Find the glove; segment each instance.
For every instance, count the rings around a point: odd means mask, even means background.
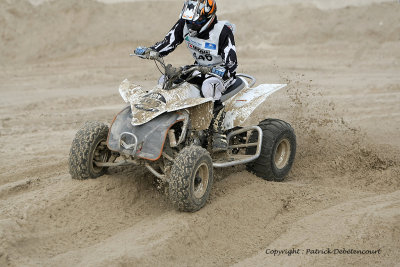
[[[149,59],[153,60],[159,57],[159,53],[157,51],[153,50],[150,48],[143,47],[139,47],[137,48],[136,48],[134,53],[140,57],[145,59]]]
[[[134,52],[136,55],[143,56],[146,54],[149,49],[150,48],[144,47],[139,47],[137,48],[136,48]]]
[[[204,66],[200,66],[199,68],[199,72],[200,72],[205,75],[205,74],[209,74],[207,73],[211,72],[212,68],[210,67]]]
[[[224,77],[226,70],[225,68],[219,68],[213,67],[211,71],[212,73],[217,75],[221,77],[222,78]]]

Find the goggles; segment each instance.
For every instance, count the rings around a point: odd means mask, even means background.
[[[204,24],[207,20],[208,19],[204,18],[201,20],[193,21],[189,20],[185,21],[190,25],[195,25],[200,26],[204,25]]]

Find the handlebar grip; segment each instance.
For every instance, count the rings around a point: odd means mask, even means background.
[[[147,58],[153,60],[159,58],[160,58],[160,53],[156,51],[152,51],[152,50],[148,53]]]
[[[203,74],[209,74],[211,72],[212,68],[212,67],[203,66],[199,66],[198,70]]]

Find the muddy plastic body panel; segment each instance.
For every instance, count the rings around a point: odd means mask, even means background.
[[[175,89],[171,90],[163,90],[160,84],[149,90],[147,90],[138,85],[136,85],[126,79],[121,84],[119,88],[120,93],[125,102],[131,105],[132,115],[131,120],[131,124],[135,126],[139,126],[144,124],[163,114],[198,106],[209,102],[213,102],[213,98],[202,98],[199,89],[193,85],[186,83]]]
[[[213,102],[213,98],[201,98],[199,89],[191,84],[185,83],[173,90],[163,90],[159,84],[152,89],[147,90],[125,79],[120,86],[119,90],[122,97],[129,106],[123,109],[116,117],[110,129],[108,144],[109,149],[127,155],[152,161],[158,160],[161,156],[168,132],[173,125],[181,121],[185,121],[185,126],[189,121],[195,129],[207,129],[212,118]],[[244,79],[242,80],[244,84],[236,89],[228,96],[224,99],[225,110],[226,114],[224,122],[225,130],[229,130],[238,127],[243,127],[247,126],[245,122],[254,110],[261,104],[273,93],[285,87],[285,84],[262,84],[254,88],[249,87],[249,83]]]
[[[133,113],[130,119],[132,125],[138,126],[146,123],[163,114],[198,106],[209,102],[213,102],[213,98],[202,98],[200,95],[200,89],[190,84],[186,83],[175,89],[171,90],[163,90],[160,85],[155,86],[152,90],[147,90],[125,79],[121,84],[119,90],[122,97],[125,101],[131,105],[131,109]],[[236,127],[243,127],[250,126],[245,123],[247,119],[256,108],[261,104],[273,93],[285,87],[287,84],[262,84],[256,87],[250,87],[246,80],[242,79],[245,85],[240,87],[231,94],[227,95],[224,99],[225,110],[226,114],[224,124],[226,130],[232,129]]]
[[[236,127],[245,127],[251,125],[246,125],[246,121],[259,105],[261,105],[270,95],[279,90],[287,86],[286,84],[262,84],[254,88],[248,88],[243,89],[234,96],[225,102],[225,111],[226,113],[224,122],[224,126],[226,130],[232,129]]]
[[[158,160],[161,155],[167,135],[169,129],[176,123],[183,120],[183,116],[176,112],[166,113],[161,115],[145,124],[138,126],[134,126],[131,124],[132,118],[131,106],[126,106],[116,117],[111,126],[107,143],[110,150],[152,161]]]

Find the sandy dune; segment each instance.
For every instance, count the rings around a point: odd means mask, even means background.
[[[221,17],[236,23],[238,30],[236,37],[241,72],[253,74],[260,83],[289,83],[288,87],[272,96],[249,120],[254,124],[267,117],[281,118],[291,123],[297,133],[298,153],[294,167],[284,184],[267,182],[250,174],[242,167],[216,171],[217,178],[207,207],[194,214],[178,213],[170,206],[165,196],[154,187],[152,174],[138,167],[110,169],[107,175],[96,180],[76,181],[70,178],[67,168],[68,153],[75,132],[87,120],[111,121],[124,104],[117,91],[119,83],[126,78],[150,87],[159,76],[153,63],[127,57],[137,45],[150,45],[162,38],[176,20],[182,1],[144,1],[139,4],[123,3],[110,5],[88,0],[57,0],[33,6],[22,0],[0,1],[0,168],[0,266],[178,266],[223,266],[227,265],[292,266],[395,266],[400,261],[400,34],[400,5],[395,1],[380,3],[376,1],[282,1],[250,1],[241,9],[236,0],[219,0]],[[382,250],[380,255],[300,255],[274,257],[265,253],[265,249],[291,249],[309,249],[337,248]],[[193,61],[183,46],[166,59],[173,64],[187,64]]]

